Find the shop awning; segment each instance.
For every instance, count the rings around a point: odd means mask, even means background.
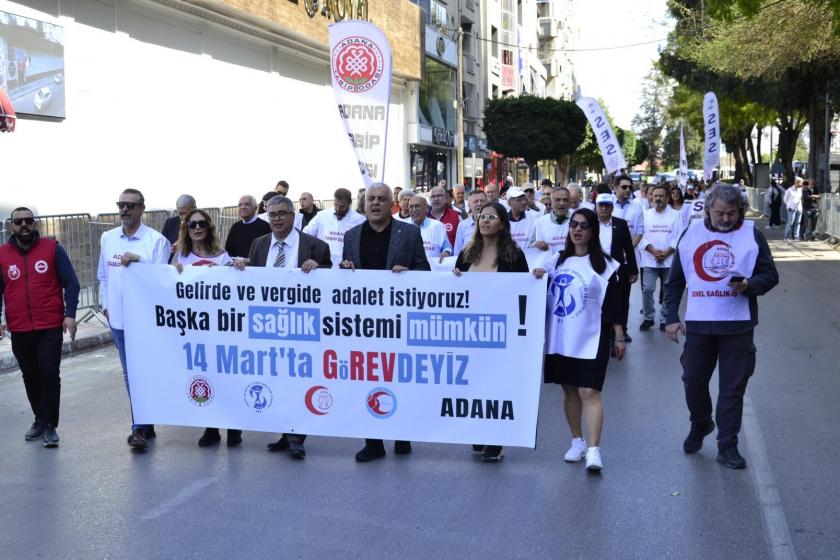
[[[8,96],[4,90],[0,88],[0,132],[14,132],[16,120],[16,115],[11,102]]]

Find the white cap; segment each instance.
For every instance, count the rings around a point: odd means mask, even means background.
[[[614,200],[613,195],[605,193],[597,195],[595,203],[598,204],[607,204],[614,205]]]
[[[511,199],[520,197],[525,195],[524,191],[518,187],[512,187],[508,189],[508,190],[506,195],[507,199]]]

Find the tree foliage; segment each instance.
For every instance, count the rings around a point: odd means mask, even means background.
[[[571,101],[552,98],[541,98],[529,95],[517,96],[489,100],[484,111],[484,131],[487,137],[488,147],[509,157],[523,157],[531,166],[542,160],[556,160],[573,153],[583,141],[586,122],[585,114]]]
[[[645,78],[642,90],[642,96],[639,113],[633,119],[632,124],[639,138],[647,144],[648,148],[647,160],[649,161],[649,173],[655,173],[661,156],[662,138],[666,122],[666,111],[671,89],[670,79],[660,70],[659,65],[655,65]]]

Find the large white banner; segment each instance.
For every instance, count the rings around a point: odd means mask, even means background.
[[[306,275],[298,270],[256,268],[238,271],[230,267],[186,267],[181,275],[170,265],[135,264],[124,271],[124,297],[126,344],[134,422],[334,436],[444,442],[534,446],[541,380],[545,326],[546,280],[522,273],[485,273],[417,272],[355,271],[318,269]]]
[[[687,185],[688,175],[688,169],[687,160],[684,137],[683,127],[681,124],[680,131],[679,163],[677,175],[679,185],[684,193]]]
[[[329,36],[332,82],[339,113],[357,158],[365,186],[384,180],[384,171],[389,107],[391,88],[392,60],[390,46],[383,32],[377,26],[365,21],[347,20],[329,25]]]
[[[712,179],[715,169],[719,167],[720,163],[720,121],[718,103],[716,96],[713,92],[707,92],[704,97],[703,108],[705,136],[705,145],[703,165],[704,165],[704,178],[708,181]]]
[[[621,146],[600,105],[593,97],[582,97],[576,103],[585,114],[590,125],[593,129],[608,173],[614,173],[627,168],[626,163]]]

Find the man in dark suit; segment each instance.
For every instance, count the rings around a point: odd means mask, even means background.
[[[176,201],[176,207],[177,215],[171,217],[166,220],[162,229],[161,234],[171,243],[173,252],[176,250],[176,243],[179,237],[181,223],[190,212],[197,208],[196,202],[193,196],[186,194],[182,194]]]
[[[430,270],[419,228],[412,224],[392,219],[391,210],[393,200],[391,187],[383,183],[373,183],[365,191],[364,206],[366,221],[346,232],[344,238],[343,259],[339,267],[352,270],[359,269],[388,270],[397,273],[407,270]],[[376,439],[366,439],[365,447],[355,455],[358,462],[368,462],[385,456],[384,441]],[[407,441],[396,441],[394,447],[395,454],[407,454],[411,452],[411,443]]]
[[[257,238],[252,243],[248,259],[248,266],[283,268],[300,268],[303,272],[308,273],[318,268],[331,268],[332,264],[327,243],[294,228],[295,210],[291,200],[281,195],[276,195],[265,204],[272,232]],[[280,451],[287,450],[290,456],[302,460],[305,456],[304,442],[307,435],[301,434],[282,434],[278,441],[267,445],[270,451]]]
[[[603,249],[607,253],[621,265],[618,270],[619,288],[621,295],[624,332],[627,333],[627,322],[629,311],[629,303],[631,284],[638,280],[638,269],[632,237],[626,220],[612,216],[614,205],[613,194],[602,193],[596,196],[596,211],[600,224],[600,239]],[[625,335],[626,343],[631,341],[629,336]]]

